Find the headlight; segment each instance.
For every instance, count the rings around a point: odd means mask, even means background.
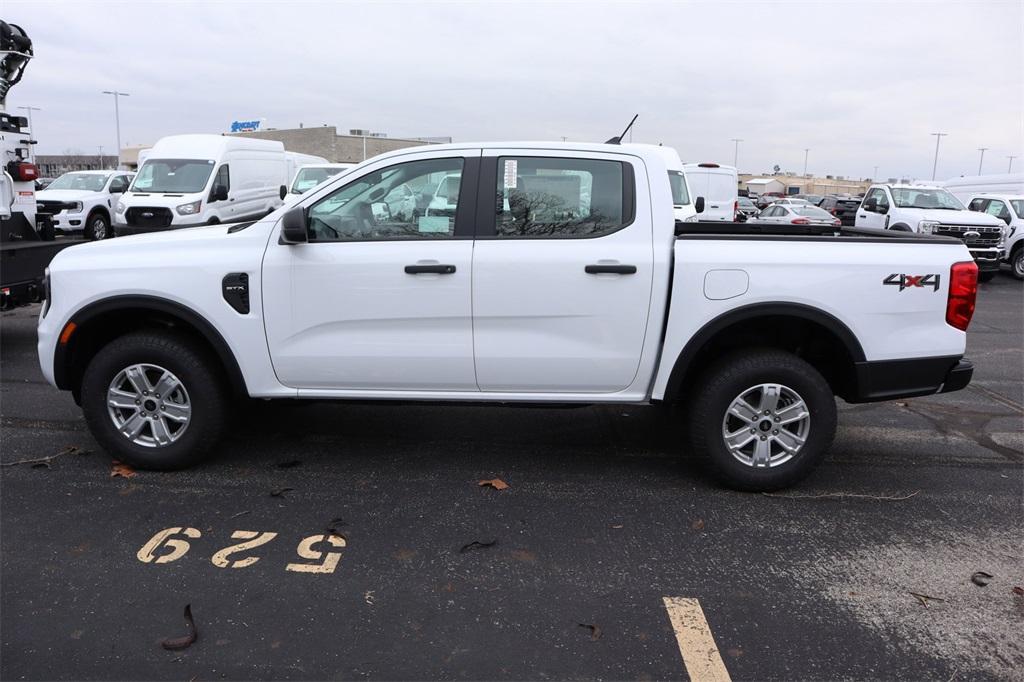
[[[200,211],[201,203],[201,199],[190,203],[177,206],[176,209],[179,215],[192,215],[197,213]]]
[[[116,205],[115,210],[116,214],[121,214],[125,212],[126,207],[123,201],[119,200]]]
[[[699,222],[699,216],[695,214],[687,217],[684,220],[684,222]]]
[[[70,212],[78,213],[82,211],[83,207],[83,202],[70,202],[67,204]]]
[[[918,232],[926,234],[930,234],[934,232],[935,228],[937,228],[939,224],[937,221],[920,221],[918,225]]]

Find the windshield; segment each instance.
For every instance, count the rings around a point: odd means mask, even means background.
[[[820,208],[807,204],[809,205],[797,205],[791,206],[791,210],[798,215],[811,218],[833,220],[834,218],[829,212]]]
[[[130,189],[137,192],[192,193],[203,191],[214,167],[214,160],[178,159],[148,159],[139,172]]]
[[[681,206],[688,205],[690,201],[684,176],[682,172],[676,171],[669,171],[668,174],[670,182],[674,206]]]
[[[67,173],[55,180],[47,186],[47,189],[60,190],[79,190],[99,192],[103,189],[110,174],[74,173]]]
[[[933,209],[948,210],[964,210],[963,206],[954,196],[944,189],[918,188],[892,188],[892,194],[896,206],[903,208]]]
[[[309,167],[300,169],[296,175],[291,187],[291,193],[298,194],[302,194],[340,172],[342,168]]]
[[[746,197],[739,197],[738,199],[739,205],[745,208],[757,208],[753,201]]]
[[[1019,218],[1024,218],[1024,200],[1016,199],[1018,200],[1010,200],[1010,203],[1014,211]]]

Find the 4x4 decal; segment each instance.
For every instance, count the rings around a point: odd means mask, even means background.
[[[900,291],[909,288],[917,287],[918,288],[931,286],[934,291],[938,291],[940,286],[940,274],[913,275],[909,275],[901,273],[892,273],[883,280],[883,285],[898,286]]]

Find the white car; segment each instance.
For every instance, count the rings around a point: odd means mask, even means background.
[[[290,185],[289,192],[293,195],[301,195],[321,183],[345,170],[355,167],[356,163],[325,163],[319,164],[302,165],[297,170]]]
[[[797,203],[791,203],[775,202],[764,209],[755,217],[748,220],[749,223],[768,224],[817,225],[823,225],[841,227],[841,221],[827,211],[811,205],[807,202]]]
[[[682,400],[690,443],[678,446],[706,458],[724,483],[745,490],[772,490],[802,479],[825,457],[836,430],[836,395],[854,403],[959,390],[969,383],[974,369],[963,357],[977,290],[977,267],[962,242],[894,232],[811,235],[794,227],[754,235],[745,225],[675,222],[668,169],[661,154],[623,144],[506,143],[429,145],[380,154],[302,195],[297,205],[250,224],[181,231],[77,246],[60,252],[50,264],[38,329],[38,355],[47,382],[73,393],[97,442],[113,457],[138,467],[165,469],[187,466],[215,450],[231,409],[253,399],[400,400],[546,404],[651,404]],[[452,215],[376,216],[372,206],[398,187],[451,187],[452,175],[460,180]]]
[[[135,174],[129,172],[104,170],[68,172],[62,175],[36,194],[37,212],[51,214],[55,231],[64,234],[81,234],[88,240],[101,240],[112,236],[110,227],[115,205],[129,186]]]
[[[738,176],[735,168],[714,163],[686,163],[683,168],[694,200],[703,199],[703,210],[699,212],[701,221],[735,221],[738,213]]]
[[[980,193],[969,197],[966,203],[969,210],[982,212],[995,217],[1005,222],[1008,227],[1005,247],[1006,257],[1005,262],[1009,263],[1013,275],[1019,279],[1024,279],[1024,194],[1002,194]]]
[[[115,205],[114,230],[119,235],[157,232],[181,228],[258,219],[283,205],[287,191],[289,159],[281,142],[248,138],[206,134],[166,136],[153,146],[129,189]]]
[[[1008,229],[1004,222],[993,216],[967,210],[959,200],[945,188],[932,185],[878,184],[869,188],[857,212],[855,226],[859,228],[882,229],[955,237],[966,244],[979,267],[979,280],[988,281],[994,277],[1004,256],[1004,242]]]

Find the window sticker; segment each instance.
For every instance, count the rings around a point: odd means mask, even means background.
[[[512,189],[517,188],[517,160],[505,160],[504,165],[504,189]]]
[[[450,218],[443,216],[420,216],[418,219],[418,231],[421,233],[447,233],[450,229]]]

